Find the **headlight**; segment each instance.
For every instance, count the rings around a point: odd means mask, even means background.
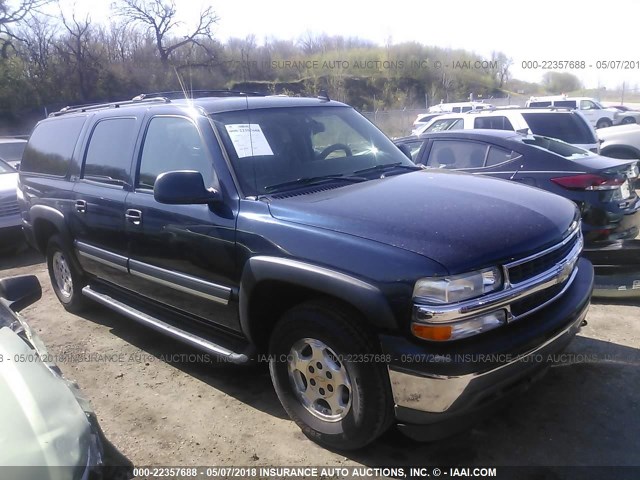
[[[501,289],[503,281],[501,272],[496,266],[478,271],[465,274],[444,277],[424,278],[417,281],[414,287],[413,297],[423,302],[433,304],[442,304],[455,303],[478,297],[483,295]]]

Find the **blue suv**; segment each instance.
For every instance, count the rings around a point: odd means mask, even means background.
[[[579,213],[572,202],[546,192],[510,182],[443,171],[429,171],[415,165],[389,139],[350,106],[326,98],[294,98],[223,91],[195,92],[192,99],[164,93],[111,104],[65,108],[39,123],[30,138],[21,165],[19,199],[24,230],[30,243],[46,254],[53,289],[64,307],[73,313],[93,301],[232,363],[268,361],[273,384],[283,407],[309,438],[329,448],[354,449],[372,442],[394,422],[415,439],[437,438],[463,429],[508,393],[523,389],[547,367],[550,355],[562,349],[579,330],[589,306],[593,280],[592,264],[579,256],[583,246]]]

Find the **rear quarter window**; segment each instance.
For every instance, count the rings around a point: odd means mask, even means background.
[[[24,151],[21,163],[21,171],[26,172],[57,176],[66,176],[73,152],[86,118],[82,117],[57,118],[42,122],[34,130]]]

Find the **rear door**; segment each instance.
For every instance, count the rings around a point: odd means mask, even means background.
[[[172,205],[160,204],[154,199],[153,188],[158,175],[165,172],[179,170],[195,170],[202,173],[206,186],[218,186],[217,176],[213,166],[213,156],[222,154],[207,120],[202,117],[191,118],[185,115],[154,115],[145,120],[145,133],[138,160],[138,167],[133,191],[126,199],[126,227],[130,243],[129,270],[136,283],[134,287],[136,292],[166,307],[175,308],[212,323],[238,330],[239,324],[236,311],[228,306],[236,286],[235,235],[238,201],[233,199],[214,205]]]
[[[71,217],[71,226],[79,260],[85,270],[101,279],[120,285],[127,280],[127,240],[125,228],[125,200],[132,186],[132,162],[135,143],[142,119],[134,116],[100,118],[93,126],[83,150],[81,171],[73,189],[74,199]]]

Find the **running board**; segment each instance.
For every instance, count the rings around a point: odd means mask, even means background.
[[[237,353],[203,338],[158,319],[121,302],[108,295],[92,290],[90,286],[85,286],[82,290],[82,294],[91,299],[135,321],[150,327],[162,333],[170,336],[194,347],[222,358],[232,363],[247,363],[250,359],[243,353]]]

